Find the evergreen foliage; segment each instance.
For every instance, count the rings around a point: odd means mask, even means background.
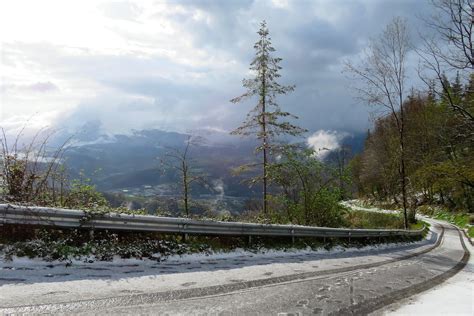
[[[276,142],[277,137],[283,135],[289,135],[296,136],[306,131],[288,121],[282,121],[282,118],[297,119],[297,117],[281,109],[276,100],[277,95],[284,95],[294,90],[295,86],[289,85],[288,86],[282,85],[277,81],[280,76],[279,72],[281,69],[280,63],[282,59],[272,55],[276,51],[272,46],[268,28],[265,21],[263,21],[258,32],[259,39],[254,46],[256,52],[256,56],[251,63],[250,69],[256,75],[252,78],[243,80],[243,86],[246,90],[245,93],[231,100],[232,103],[237,103],[253,97],[258,97],[258,101],[254,108],[248,113],[246,119],[241,126],[234,130],[231,134],[245,136],[254,135],[262,144],[256,148],[256,152],[262,153],[262,164],[263,169],[262,176],[253,179],[252,182],[263,181],[263,213],[267,214],[267,207],[268,167],[271,163],[271,157],[280,147]],[[244,170],[253,167],[257,165],[248,165],[241,168]]]

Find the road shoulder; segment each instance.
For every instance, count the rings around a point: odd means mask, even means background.
[[[466,266],[458,273],[451,278],[439,285],[409,298],[387,306],[382,309],[375,312],[374,315],[474,315],[474,258],[473,253],[474,247],[469,243],[467,239],[463,236],[467,248],[471,254],[470,258]]]

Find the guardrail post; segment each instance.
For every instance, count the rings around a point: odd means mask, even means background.
[[[252,242],[252,237],[250,234],[248,237],[248,246],[251,246]]]
[[[183,242],[187,242],[189,238],[188,233],[184,232],[186,231],[186,224],[183,224],[183,231],[184,231],[182,235],[182,238]]]
[[[292,240],[292,245],[296,244],[295,243],[294,229],[291,230]]]

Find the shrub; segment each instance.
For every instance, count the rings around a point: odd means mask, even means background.
[[[404,229],[404,224],[403,219],[401,216],[394,214],[378,213],[374,212],[360,211],[352,211],[346,213],[344,217],[345,222],[345,226],[353,228],[381,229]]]

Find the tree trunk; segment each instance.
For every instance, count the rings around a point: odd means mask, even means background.
[[[187,185],[185,185],[184,198],[185,209],[186,217],[189,217],[188,200],[188,194]]]
[[[60,206],[63,207],[64,205],[64,186],[63,179],[61,179],[60,186]]]
[[[182,164],[183,172],[183,182],[184,200],[184,205],[186,217],[189,217],[188,198],[188,187],[187,170],[185,162],[183,160]]]
[[[406,180],[405,159],[404,137],[404,132],[403,111],[401,106],[401,120],[400,141],[400,147],[401,151],[400,158],[401,169],[402,195],[403,205],[404,221],[404,225],[405,229],[408,229],[408,224],[407,203]]]
[[[262,107],[262,120],[263,144],[263,213],[268,216],[267,211],[267,144],[266,119],[266,78],[265,80],[266,72],[264,67],[261,73],[263,73],[262,80],[262,93],[261,97]]]

